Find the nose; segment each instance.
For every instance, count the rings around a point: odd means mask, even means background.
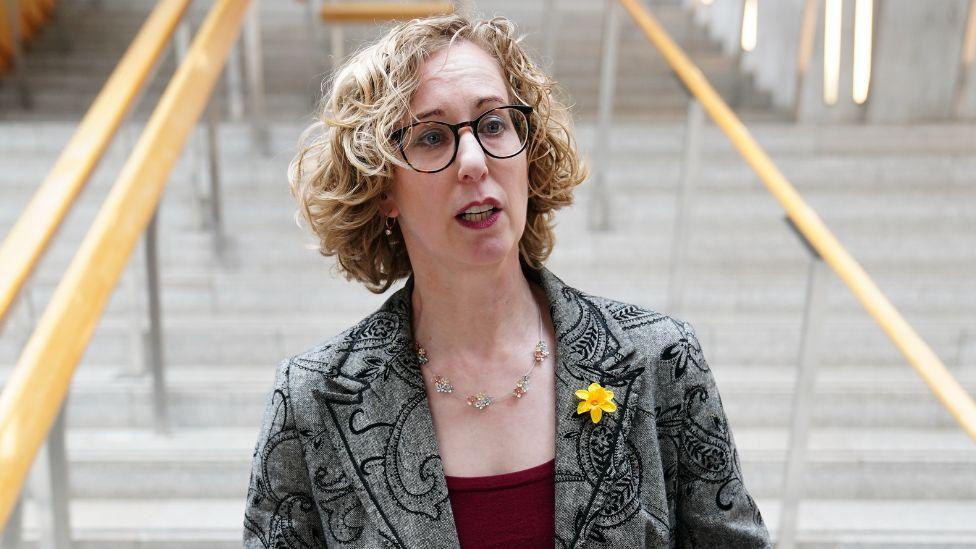
[[[462,128],[459,134],[459,138],[457,158],[458,166],[458,177],[460,182],[478,182],[484,179],[487,175],[487,169],[486,156],[482,148],[470,128]]]

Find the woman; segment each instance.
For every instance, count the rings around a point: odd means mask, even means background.
[[[344,274],[381,293],[402,277],[408,280],[380,309],[327,342],[280,363],[255,451],[245,519],[245,547],[767,547],[768,535],[759,510],[744,487],[737,454],[715,384],[690,325],[658,313],[590,295],[570,287],[542,266],[553,246],[552,212],[572,202],[572,189],[586,177],[571,138],[568,112],[553,96],[554,86],[518,45],[514,25],[502,18],[474,23],[457,15],[404,23],[352,57],[336,75],[320,116],[289,172],[302,215],[321,240],[321,254],[336,257]]]

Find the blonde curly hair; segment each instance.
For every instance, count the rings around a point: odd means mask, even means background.
[[[522,47],[514,23],[503,17],[476,21],[457,14],[409,21],[393,27],[385,36],[351,56],[335,73],[317,111],[316,120],[302,133],[298,152],[289,165],[288,175],[292,194],[300,205],[295,220],[304,220],[319,240],[319,252],[325,256],[337,256],[339,269],[347,279],[359,280],[373,293],[382,293],[413,271],[397,225],[391,238],[383,234],[385,221],[379,202],[391,187],[394,165],[409,169],[388,137],[404,119],[415,119],[408,103],[419,86],[419,74],[425,60],[435,52],[461,38],[479,46],[499,62],[513,100],[534,107],[529,122],[531,130],[527,150],[529,188],[525,229],[519,243],[520,258],[531,267],[539,268],[553,250],[554,238],[552,223],[554,211],[573,202],[572,189],[586,178],[587,171],[577,152],[571,129],[571,115],[557,96],[562,95],[554,80],[538,68]]]

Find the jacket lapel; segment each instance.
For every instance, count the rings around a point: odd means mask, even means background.
[[[410,301],[412,278],[378,310],[346,333],[335,345],[334,368],[314,394],[320,418],[348,477],[352,480],[365,509],[391,547],[457,548],[459,544],[425,388],[413,349]],[[619,473],[630,419],[628,400],[638,393],[639,369],[631,366],[632,344],[604,302],[573,289],[546,270],[525,272],[546,290],[556,334],[556,506],[555,527],[557,548],[583,547],[587,539],[599,539],[600,512]],[[613,390],[618,409],[594,425],[587,414],[577,415],[575,390],[586,387],[594,380]]]
[[[423,381],[412,348],[409,299],[413,279],[390,297],[381,308],[354,327],[337,344],[334,374],[315,395],[322,423],[337,452],[340,463],[354,484],[366,512],[391,547],[457,548],[459,544]]]
[[[548,270],[538,272],[538,280],[547,292],[557,341],[556,356],[556,427],[555,532],[557,549],[585,547],[588,539],[603,540],[598,527],[613,525],[617,512],[610,516],[601,513],[615,487],[628,480],[623,464],[628,459],[626,442],[633,412],[628,404],[640,391],[639,382],[641,369],[630,364],[634,347],[614,315],[612,302],[588,296],[565,284]],[[618,411],[604,415],[599,423],[594,424],[588,414],[577,414],[576,390],[588,387],[594,381],[613,391]]]

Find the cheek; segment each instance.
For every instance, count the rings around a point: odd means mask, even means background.
[[[401,173],[395,173],[393,183],[391,187],[391,196],[402,217],[401,222],[419,232],[423,231],[422,227],[428,227],[450,221],[445,212],[450,211],[447,202],[450,179],[442,174],[426,174],[406,170]]]
[[[525,207],[527,208],[529,189],[528,167],[526,163],[523,163],[519,168],[517,180],[519,183],[518,188],[519,198]],[[524,207],[523,209],[523,216],[524,214]]]
[[[417,197],[417,192],[421,187],[422,182],[417,180],[418,173],[411,170],[402,170],[398,168],[394,170],[394,175],[391,187],[390,196],[402,215],[406,217],[416,217],[415,209],[420,202],[422,197]]]

